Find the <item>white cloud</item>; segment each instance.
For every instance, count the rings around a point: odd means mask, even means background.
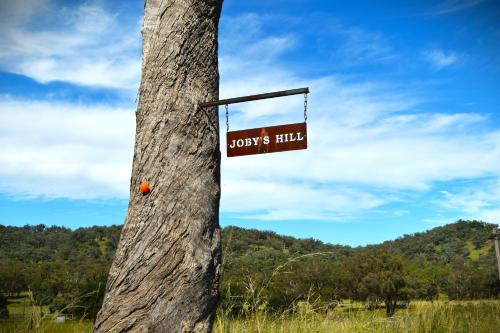
[[[222,209],[242,214],[248,218],[269,219],[290,219],[294,216],[306,219],[348,219],[359,212],[375,208],[398,199],[397,193],[402,190],[423,191],[431,189],[435,182],[492,175],[500,176],[500,149],[499,132],[487,129],[488,117],[478,113],[438,113],[426,112],[423,106],[426,100],[412,92],[386,82],[354,80],[335,76],[306,80],[279,66],[279,54],[263,62],[247,55],[244,50],[253,46],[241,36],[222,56],[220,64],[221,74],[221,94],[223,98],[303,86],[310,86],[308,134],[309,149],[305,151],[236,158],[223,158],[222,170],[223,176]],[[290,97],[229,106],[231,130],[302,121],[302,96]],[[252,16],[252,35],[259,35],[257,19]],[[221,141],[222,156],[225,156],[225,136]],[[261,207],[273,207],[263,212]],[[344,207],[341,202],[352,204]],[[312,184],[321,184],[320,189]]]
[[[0,190],[16,197],[28,197],[39,196],[52,198],[61,197],[76,199],[103,198],[125,198],[128,194],[135,121],[133,111],[124,109],[95,105],[89,106],[38,101],[21,101],[3,98],[0,101],[0,114],[2,118],[0,125]]]
[[[0,14],[0,20],[8,20],[9,24],[3,25],[0,34],[0,67],[4,70],[28,76],[40,82],[63,81],[80,85],[135,90],[138,85],[140,73],[140,26],[139,21],[132,24],[123,21],[117,22],[117,14],[108,12],[97,5],[86,3],[74,8],[56,8],[48,1],[37,3],[30,1],[25,1],[16,6],[10,5],[9,10]],[[41,29],[32,23],[43,17],[44,20],[60,22],[57,26],[47,24]],[[29,7],[27,14],[8,17],[13,12],[20,12],[19,7]]]
[[[441,191],[441,198],[435,202],[441,207],[447,210],[459,212],[464,219],[476,219],[494,223],[500,223],[500,179],[496,178],[477,182],[474,184],[469,184],[457,189],[446,191]]]
[[[442,50],[437,49],[434,49],[423,52],[423,57],[435,67],[435,68],[440,69],[454,65],[460,62],[464,58],[453,51],[446,52]]]
[[[485,0],[447,0],[442,2],[434,7],[433,15],[440,15],[447,14],[464,10],[471,8],[485,2]]]
[[[355,28],[340,28],[338,31],[345,39],[337,51],[337,52],[341,54],[347,63],[352,63],[359,62],[363,63],[368,62],[384,62],[395,59],[396,56],[388,40],[381,33],[370,32],[357,27]]]
[[[334,184],[347,182],[360,185],[402,189],[428,189],[433,182],[500,173],[497,166],[500,162],[500,144],[493,132],[476,130],[487,124],[488,118],[478,114],[454,113],[428,113],[411,111],[419,104],[419,99],[386,84],[376,82],[359,84],[332,77],[308,81],[310,87],[308,132],[309,150],[300,152],[245,158],[228,159],[224,167],[225,175],[235,179],[240,175],[259,175],[259,179],[286,181],[290,179]],[[230,127],[232,130],[291,122],[300,122],[302,115],[302,97],[298,96],[241,105],[229,106]],[[273,90],[285,82],[291,87],[298,87],[305,84],[291,76],[282,75],[274,81],[274,74],[266,81],[264,76],[248,73],[236,81],[222,81],[221,91],[234,91],[234,96],[243,91],[246,83],[261,82],[262,91]],[[225,155],[225,142],[223,137],[221,150]],[[477,163],[463,163],[464,160],[473,160]]]
[[[116,15],[112,15],[96,5],[82,4],[77,11],[71,12],[68,19],[69,23],[73,25],[77,31],[95,33],[102,33],[111,28],[112,28],[115,23],[115,19]]]
[[[244,218],[262,220],[295,220],[299,219],[312,220],[346,220],[363,211],[377,207],[383,203],[383,199],[377,197],[371,193],[343,186],[332,188],[313,187],[309,184],[291,183],[261,179],[232,179],[228,177],[222,180],[222,188],[223,198],[220,209],[225,212],[240,213]]]
[[[287,219],[347,220],[361,213],[397,201],[399,191],[407,190],[421,192],[432,188],[433,183],[488,176],[494,178],[500,177],[500,132],[488,127],[489,116],[474,113],[430,112],[425,109],[427,99],[397,85],[377,80],[362,80],[332,75],[313,79],[298,75],[296,71],[279,65],[281,55],[298,46],[295,35],[268,35],[262,38],[258,18],[250,14],[242,19],[241,34],[223,47],[220,60],[222,98],[310,85],[308,133],[309,150],[222,160],[222,212],[237,213],[240,217],[266,220]],[[132,111],[108,106],[78,105],[44,101],[25,101],[2,98],[0,102],[0,150],[0,190],[15,196],[33,196],[83,198],[127,198],[134,136],[134,115]],[[81,31],[72,20],[70,26],[82,40],[68,37],[69,49],[55,42],[53,50],[41,41],[57,40],[53,35],[66,36],[60,32],[29,33],[16,44],[28,61],[18,67],[43,81],[61,79],[80,84],[128,87],[135,67],[140,68],[134,57],[115,60],[107,59],[108,55],[122,54],[121,44],[103,45],[103,39],[92,46],[88,38],[95,32]],[[285,98],[233,105],[229,107],[231,130],[302,121],[303,96]],[[87,45],[92,67],[77,55],[78,45]],[[254,56],[271,46],[275,49],[263,59]],[[85,13],[91,21],[104,13],[98,10]],[[221,132],[221,151],[225,156],[225,135]],[[113,26],[115,18],[111,13],[105,27]],[[485,207],[493,214],[497,206]],[[75,73],[76,60],[81,60]],[[249,33],[244,35],[245,23]],[[26,31],[20,29],[21,38]],[[130,74],[125,73],[130,64]]]
[[[494,138],[486,136],[452,134],[454,127],[443,130],[428,132],[434,126],[432,120],[411,123],[403,126],[391,126],[384,123],[359,126],[342,126],[340,119],[338,124],[335,118],[314,118],[314,106],[310,114],[312,119],[308,124],[308,143],[309,147],[307,151],[255,157],[227,159],[224,163],[224,176],[231,178],[254,179],[285,182],[290,179],[327,184],[333,187],[346,183],[361,186],[395,189],[426,190],[430,188],[435,181],[446,181],[455,179],[479,177],[485,174],[500,174],[497,167],[500,163],[499,144]],[[253,127],[253,123],[247,123],[247,127]],[[464,163],[464,161],[475,161],[475,163]],[[441,122],[440,117],[436,117],[437,122]]]
[[[32,16],[35,11],[47,6],[48,0],[18,0],[14,1],[0,1],[0,14],[2,18],[0,21],[0,26],[5,27],[10,25],[14,23],[25,23]]]
[[[22,63],[19,66],[21,73],[28,74],[34,79],[42,83],[47,83],[53,81],[63,81],[86,86],[96,86],[126,89],[136,89],[136,80],[140,66],[140,60],[133,61],[129,59],[123,61],[115,59],[111,60],[105,58],[101,58],[93,60],[88,59],[82,60],[75,59],[76,62],[61,60],[56,60],[52,58],[41,58]]]
[[[291,49],[295,45],[295,41],[293,37],[287,36],[281,36],[277,37],[271,37],[262,39],[256,43],[252,44],[246,49],[244,50],[245,56],[250,57],[256,57],[262,62],[263,58],[268,60],[272,59],[281,54]]]

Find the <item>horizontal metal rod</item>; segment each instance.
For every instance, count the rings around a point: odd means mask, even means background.
[[[215,106],[232,104],[251,101],[258,100],[287,96],[301,94],[309,93],[309,88],[307,87],[305,88],[301,88],[274,92],[247,96],[226,99],[215,101],[208,102],[204,102],[199,104],[200,107],[210,107]]]

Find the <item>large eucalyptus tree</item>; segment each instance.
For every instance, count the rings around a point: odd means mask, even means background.
[[[221,261],[220,250],[220,233],[218,217],[220,192],[220,157],[217,108],[198,108],[198,102],[218,99],[219,76],[218,71],[218,24],[223,0],[146,0],[142,37],[142,73],[136,117],[136,136],[128,213],[106,287],[105,299],[94,326],[94,332],[211,332],[218,296],[218,284]],[[138,190],[139,184],[144,181],[150,184],[151,192],[145,196]]]

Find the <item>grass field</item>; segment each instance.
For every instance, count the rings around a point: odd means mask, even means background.
[[[8,307],[10,315],[10,319],[6,320],[0,320],[0,333],[85,333],[89,333],[92,329],[92,325],[89,321],[75,320],[68,320],[64,323],[55,323],[55,315],[50,313],[47,307],[33,306],[27,292],[20,298],[9,298],[9,302]]]
[[[317,311],[308,304],[304,304],[284,314],[277,316],[268,315],[263,312],[250,315],[244,318],[232,318],[219,311],[213,333],[258,333],[262,332],[271,333],[292,333],[381,332],[448,332],[493,333],[500,332],[500,301],[481,301],[443,302],[445,301],[427,302],[414,301],[407,309],[398,309],[394,318],[387,318],[383,309],[371,311],[366,309],[359,303],[343,303],[332,310],[326,311]],[[14,299],[9,305],[11,320],[0,320],[0,333],[22,333],[26,332],[41,333],[90,333],[93,325],[88,321],[68,320],[64,323],[55,323],[53,315],[47,314],[46,309],[30,307],[26,299]]]
[[[413,302],[408,309],[399,309],[394,317],[386,318],[384,310],[369,311],[358,307],[349,305],[337,308],[326,313],[322,313],[311,310],[307,311],[298,311],[280,316],[274,317],[265,316],[264,314],[254,315],[246,319],[229,319],[219,316],[214,330],[215,333],[244,332],[288,333],[311,332],[317,333],[354,332],[440,332],[492,333],[500,332],[500,301],[471,301],[469,302]]]

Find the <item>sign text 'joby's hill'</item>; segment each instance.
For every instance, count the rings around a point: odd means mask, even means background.
[[[227,156],[230,157],[246,155],[259,154],[294,150],[307,149],[307,128],[306,123],[297,123],[285,125],[251,129],[227,132]]]

